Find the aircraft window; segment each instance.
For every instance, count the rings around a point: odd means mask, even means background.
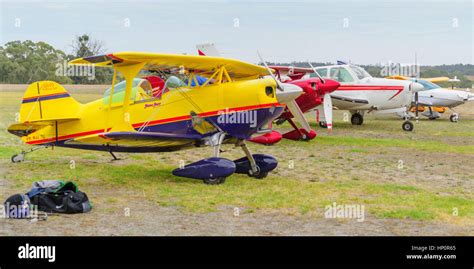
[[[335,80],[339,82],[353,82],[354,80],[349,71],[342,67],[335,67],[330,69],[330,78]]]
[[[175,76],[171,76],[166,80],[165,87],[170,89],[174,88],[183,87],[187,85],[182,81],[182,80]]]
[[[326,77],[327,75],[327,68],[323,68],[321,69],[316,69],[316,70],[321,77]],[[314,73],[310,73],[310,77],[316,77],[318,76]]]
[[[359,79],[362,79],[367,77],[371,77],[371,75],[362,68],[354,65],[349,66]]]
[[[120,104],[124,102],[125,93],[126,81],[123,81],[116,84],[115,84],[114,88],[114,92],[112,98],[112,104],[120,103]],[[137,87],[140,83],[142,79],[135,78],[132,83],[132,87],[131,100],[135,100],[136,95],[138,90]],[[104,92],[103,102],[104,106],[109,104],[109,100],[111,89],[111,87]]]

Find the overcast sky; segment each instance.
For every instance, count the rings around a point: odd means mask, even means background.
[[[108,51],[140,51],[196,54],[195,43],[214,42],[225,56],[254,62],[258,62],[257,49],[269,61],[287,62],[294,60],[303,61],[334,62],[338,60],[348,60],[360,64],[385,63],[389,61],[404,63],[412,63],[417,52],[419,64],[430,64],[474,63],[473,18],[474,9],[473,0],[447,0],[429,1],[425,0],[399,1],[378,0],[344,1],[332,0],[292,1],[126,1],[47,1],[1,0],[1,22],[0,43],[17,40],[45,41],[62,50],[70,51],[70,45],[75,36],[86,33],[104,42]]]

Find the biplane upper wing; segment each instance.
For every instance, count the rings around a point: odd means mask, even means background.
[[[95,134],[71,139],[64,142],[67,145],[72,145],[76,144],[85,145],[106,145],[126,147],[167,147],[180,146],[193,143],[201,138],[201,136],[193,134],[175,134],[169,133],[147,132],[105,132],[103,133]]]
[[[70,64],[92,64],[98,66],[110,67],[115,66],[124,66],[145,63],[144,69],[153,69],[170,70],[183,68],[197,72],[203,73],[215,71],[219,67],[224,66],[231,77],[236,78],[258,77],[268,75],[267,70],[261,66],[229,58],[215,57],[205,57],[190,55],[166,54],[139,52],[118,52],[118,53],[80,58],[71,61]]]

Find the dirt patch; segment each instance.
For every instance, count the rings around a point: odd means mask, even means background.
[[[236,216],[234,207],[223,207],[217,212],[199,214],[186,212],[174,207],[161,207],[148,200],[140,191],[133,191],[122,188],[112,189],[103,189],[99,192],[88,190],[87,192],[94,205],[93,211],[85,214],[65,215],[50,215],[46,221],[39,220],[35,222],[28,220],[0,219],[0,236],[25,235],[38,236],[42,235],[65,236],[72,235],[97,236],[126,235],[124,236],[145,235],[269,235],[353,235],[474,235],[474,227],[462,227],[432,222],[410,220],[386,219],[378,219],[368,215],[362,223],[354,219],[348,220],[290,216],[282,214],[261,212],[247,213],[243,210]],[[5,180],[0,180],[2,191],[0,197],[2,201],[10,194],[25,191],[13,187]]]

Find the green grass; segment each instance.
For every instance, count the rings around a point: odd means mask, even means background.
[[[393,147],[427,151],[432,152],[447,152],[467,154],[474,154],[474,144],[462,145],[453,145],[445,143],[439,141],[415,140],[388,138],[375,138],[357,137],[325,136],[321,136],[314,142],[318,144],[329,146],[344,146],[365,147],[369,148],[374,147],[380,148],[381,147]],[[355,149],[351,149],[352,152],[367,152],[367,150],[357,148]],[[296,143],[300,142],[291,142]]]
[[[94,183],[96,188],[109,188],[124,187],[132,189],[139,193],[145,192],[147,198],[151,199],[161,206],[175,206],[187,211],[202,213],[216,211],[222,206],[235,206],[244,208],[252,212],[260,210],[271,210],[293,215],[307,215],[315,217],[322,217],[322,211],[326,205],[336,202],[340,204],[360,204],[365,206],[367,212],[379,218],[392,218],[424,220],[435,220],[451,214],[455,207],[459,209],[459,214],[458,218],[470,221],[474,220],[474,202],[470,197],[461,195],[455,196],[440,196],[428,190],[408,185],[372,183],[366,180],[358,180],[318,182],[303,182],[278,176],[273,176],[263,180],[258,180],[239,175],[230,176],[225,184],[216,186],[208,186],[197,180],[180,178],[170,175],[171,166],[148,162],[140,165],[134,164],[118,166],[110,163],[97,165],[93,164],[78,165],[75,170],[69,169],[66,164],[45,162],[37,163],[23,163],[30,168],[25,171],[17,173],[13,178],[22,186],[28,186],[34,181],[44,179],[44,171],[50,170],[48,178],[58,178],[65,179],[78,178],[80,185],[89,184],[87,178],[100,178],[99,183]]]

